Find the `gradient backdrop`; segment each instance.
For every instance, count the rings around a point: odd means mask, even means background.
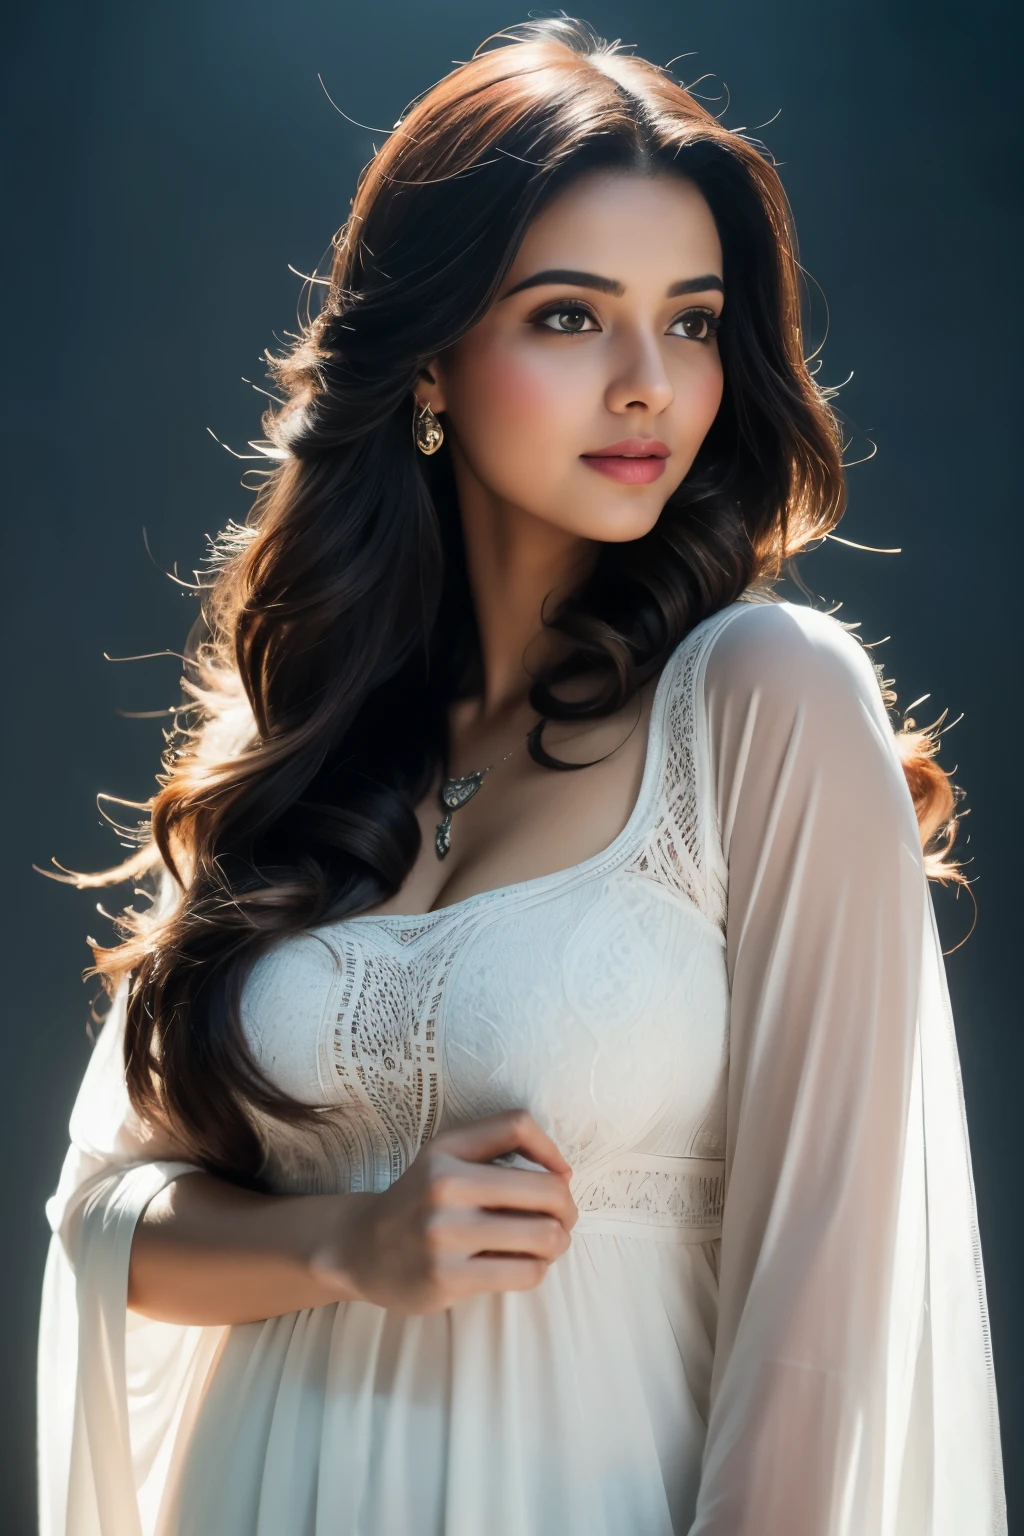
[[[205,536],[249,507],[236,465],[207,432],[240,448],[259,431],[260,350],[294,328],[301,283],[288,269],[312,270],[346,216],[357,173],[383,138],[340,117],[316,79],[350,118],[386,131],[409,101],[497,29],[525,18],[514,3],[179,0],[173,5],[57,2],[13,11],[5,27],[4,281],[4,714],[4,873],[6,973],[0,1120],[4,1176],[0,1422],[5,1477],[0,1522],[10,1536],[34,1530],[33,1375],[39,1286],[47,1235],[42,1208],[64,1157],[67,1116],[88,1055],[85,934],[105,931],[91,901],[31,872],[52,855],[76,868],[100,867],[118,854],[94,807],[97,790],[145,798],[157,763],[160,722],[122,717],[176,701],[178,667],[172,659],[113,665],[102,659],[181,645],[195,601],[161,573],[201,562]],[[905,704],[930,690],[926,711],[964,712],[945,753],[969,795],[968,846],[979,912],[974,936],[949,959],[972,1139],[1013,1512],[1024,1506],[1024,1480],[1015,1459],[1024,1419],[1021,1210],[1020,831],[1020,514],[1016,386],[1019,365],[1021,208],[1013,186],[1022,151],[1011,6],[899,0],[721,0],[712,4],[590,1],[581,11],[600,31],[675,69],[731,127],[757,130],[774,151],[796,212],[804,264],[824,292],[813,294],[812,343],[830,321],[821,379],[839,384],[852,461],[850,505],[843,536],[904,552],[875,556],[832,545],[804,560],[805,579],[875,641]],[[947,948],[971,926],[971,902],[938,897]]]

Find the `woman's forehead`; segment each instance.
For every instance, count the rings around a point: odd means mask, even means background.
[[[630,277],[641,282],[644,275],[666,274],[665,283],[703,273],[722,275],[721,244],[712,211],[698,186],[691,179],[669,173],[653,175],[619,170],[587,172],[554,196],[526,230],[507,280],[510,288],[541,269],[568,269],[598,274],[629,289]]]

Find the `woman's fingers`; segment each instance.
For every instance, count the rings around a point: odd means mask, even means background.
[[[435,1139],[444,1143],[445,1149],[469,1162],[487,1162],[500,1155],[517,1151],[554,1173],[564,1176],[570,1175],[572,1170],[551,1139],[540,1128],[532,1117],[525,1110],[512,1110],[484,1118],[454,1130],[444,1132]]]
[[[452,1276],[450,1284],[452,1300],[483,1292],[500,1292],[532,1289],[539,1285],[547,1273],[548,1265],[544,1260],[522,1256],[503,1257],[475,1257],[459,1267]]]
[[[566,1227],[556,1217],[529,1215],[495,1215],[490,1212],[449,1212],[435,1220],[430,1229],[430,1242],[435,1252],[461,1255],[466,1258],[520,1255],[533,1257],[550,1263],[567,1250],[570,1240]]]
[[[570,1167],[551,1140],[525,1111],[508,1111],[434,1136],[422,1147],[410,1167],[388,1189],[372,1196],[350,1233],[344,1260],[359,1296],[378,1305],[413,1311],[435,1311],[476,1292],[529,1289],[539,1283],[551,1263],[566,1251],[577,1212],[569,1190]],[[516,1152],[528,1166],[498,1166],[491,1160]]]
[[[555,1218],[568,1230],[575,1224],[578,1213],[565,1179],[554,1174],[465,1163],[459,1169],[442,1174],[433,1181],[432,1192],[435,1205],[478,1208],[483,1211],[505,1210],[544,1213]]]

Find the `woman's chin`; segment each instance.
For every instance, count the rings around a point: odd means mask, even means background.
[[[621,498],[619,506],[613,504],[605,508],[590,508],[585,516],[581,518],[581,532],[584,537],[597,542],[610,544],[631,542],[642,538],[652,531],[663,511],[663,501],[650,505],[642,506],[634,502],[631,506],[629,498]]]

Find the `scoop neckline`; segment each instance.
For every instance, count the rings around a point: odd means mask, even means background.
[[[634,835],[637,825],[646,811],[652,788],[661,770],[664,756],[664,735],[661,727],[667,684],[682,650],[701,626],[697,625],[686,635],[666,661],[657,681],[651,709],[641,782],[633,807],[622,829],[606,847],[576,864],[555,871],[473,893],[456,901],[425,912],[399,913],[359,913],[322,926],[331,927],[357,923],[385,923],[389,925],[422,927],[448,915],[491,898],[510,898],[515,895],[532,893],[546,886],[565,883],[571,879],[583,877],[607,862],[613,863],[623,847]]]

